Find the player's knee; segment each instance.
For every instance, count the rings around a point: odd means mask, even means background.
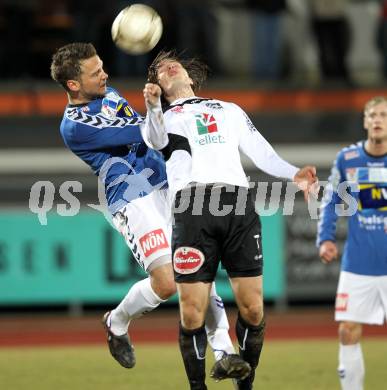
[[[240,309],[241,314],[244,319],[249,323],[253,325],[257,326],[261,323],[263,316],[263,307],[261,304],[257,303],[253,303]]]
[[[165,300],[169,298],[176,293],[177,289],[176,290],[176,285],[174,279],[173,270],[170,264],[163,264],[163,265],[153,268],[150,273],[151,284],[154,291],[161,299]]]
[[[349,345],[354,344],[360,341],[361,333],[361,325],[356,323],[346,322],[341,322],[339,326],[339,337],[341,344],[345,345]]]
[[[182,324],[184,328],[189,329],[194,329],[198,328],[203,325],[204,321],[205,314],[201,308],[194,302],[180,302],[180,308]]]
[[[176,290],[176,285],[173,279],[168,279],[159,281],[158,282],[156,286],[155,289],[156,294],[162,299],[164,300],[168,299],[176,293],[177,289]]]
[[[181,318],[182,324],[185,329],[196,329],[202,326],[203,326],[204,321],[202,317],[196,312],[186,312],[185,314],[181,314]]]

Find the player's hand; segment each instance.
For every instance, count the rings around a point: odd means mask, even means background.
[[[326,264],[331,262],[336,259],[337,259],[338,255],[338,251],[337,246],[333,241],[325,241],[320,245],[319,252],[319,256],[322,262]]]
[[[310,195],[311,195],[317,198],[318,194],[320,188],[318,178],[316,174],[316,168],[313,166],[305,166],[298,171],[294,177],[293,181],[295,182],[299,189],[301,189],[304,193],[304,197],[305,201],[308,201]]]
[[[152,107],[152,108],[158,106],[160,103],[160,97],[162,92],[160,87],[156,84],[150,83],[146,83],[144,88],[143,91],[144,98],[146,103]]]

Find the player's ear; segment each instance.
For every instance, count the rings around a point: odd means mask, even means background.
[[[363,128],[367,131],[368,131],[367,126],[367,113],[364,113],[363,118]]]
[[[68,80],[66,83],[68,90],[72,92],[78,92],[80,89],[80,85],[79,81],[75,80]]]

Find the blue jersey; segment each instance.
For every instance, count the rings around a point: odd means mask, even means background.
[[[364,147],[364,141],[343,149],[339,153],[333,167],[323,202],[318,229],[318,245],[327,240],[335,241],[336,223],[337,219],[336,206],[343,201],[348,205],[352,205],[353,215],[349,216],[347,237],[342,258],[341,270],[363,275],[387,275],[387,155],[378,157],[368,154]],[[349,186],[346,193],[342,194],[342,188]]]
[[[105,187],[105,192],[109,210],[113,214],[133,200],[148,194],[155,188],[161,188],[166,182],[166,176],[165,163],[161,153],[147,147],[142,138],[139,125],[145,120],[128,105],[127,101],[111,88],[107,88],[105,96],[84,104],[67,106],[60,127],[61,134],[67,147],[91,167],[94,173],[99,176]]]

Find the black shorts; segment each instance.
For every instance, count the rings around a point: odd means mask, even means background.
[[[240,187],[213,185],[186,189],[178,192],[175,200],[174,223],[172,239],[173,262],[176,282],[193,282],[197,281],[210,282],[214,280],[220,262],[230,277],[245,277],[262,275],[263,260],[262,249],[261,222],[255,210],[250,191],[245,188]],[[228,192],[233,188],[233,192]]]

